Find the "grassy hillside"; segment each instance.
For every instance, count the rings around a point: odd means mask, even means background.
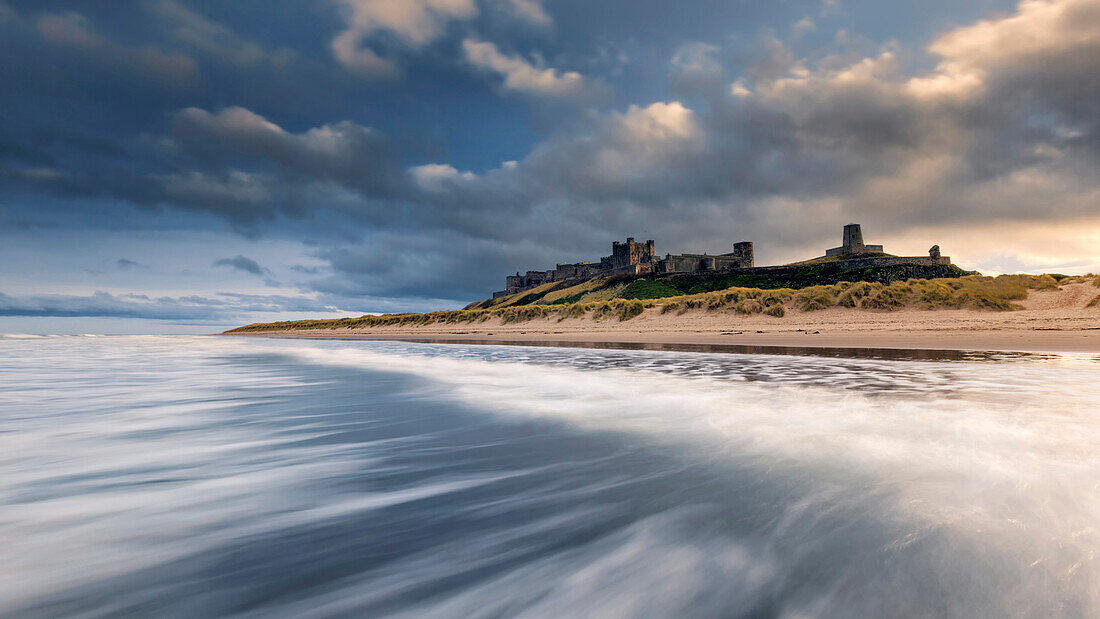
[[[899,265],[856,269],[844,268],[832,262],[799,264],[781,273],[760,272],[748,274],[714,273],[699,273],[657,277],[651,276],[610,278],[606,277],[596,278],[581,283],[565,282],[552,283],[512,295],[470,304],[464,308],[468,310],[485,309],[544,303],[558,304],[605,301],[616,299],[655,299],[717,291],[735,287],[767,289],[791,288],[798,289],[810,286],[836,284],[840,282],[876,282],[885,284],[917,278],[926,279],[959,277],[972,274],[953,265]]]
[[[1005,275],[994,277],[967,275],[960,277],[903,280],[890,282],[847,281],[796,288],[754,288],[734,286],[718,290],[675,295],[670,292],[681,290],[673,283],[676,278],[658,280],[636,279],[630,282],[603,282],[601,290],[618,290],[616,298],[588,302],[584,301],[516,304],[511,302],[493,307],[433,312],[422,314],[395,314],[354,318],[259,323],[231,330],[226,334],[285,330],[348,329],[388,326],[412,326],[436,324],[475,324],[499,318],[504,324],[539,319],[589,318],[593,320],[630,320],[650,308],[659,308],[660,313],[682,314],[690,311],[731,312],[744,315],[760,313],[782,318],[789,310],[816,311],[837,306],[876,311],[891,311],[908,308],[921,309],[973,309],[999,311],[1018,309],[1017,301],[1027,298],[1029,291],[1055,289],[1061,284],[1088,280],[1066,276],[1059,280],[1049,275]],[[698,281],[684,280],[678,284],[693,287],[715,285],[713,280]]]

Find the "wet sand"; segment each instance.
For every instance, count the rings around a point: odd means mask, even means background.
[[[703,350],[726,346],[843,349],[883,349],[914,350],[1100,353],[1100,331],[1036,332],[975,331],[965,332],[927,332],[903,331],[870,333],[842,332],[835,333],[773,332],[752,333],[660,332],[587,331],[583,332],[533,331],[514,333],[479,332],[429,333],[422,330],[407,329],[382,331],[348,330],[324,331],[290,331],[242,334],[255,336],[303,338],[395,340],[441,343],[447,342],[460,343],[570,345],[585,343],[598,345],[637,344],[638,348],[679,349],[696,346]]]

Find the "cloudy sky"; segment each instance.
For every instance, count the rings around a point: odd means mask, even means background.
[[[605,255],[613,238],[656,239],[658,252],[727,251],[734,241],[753,240],[759,265],[811,257],[838,243],[842,224],[859,220],[868,242],[884,243],[890,253],[923,254],[935,242],[961,266],[989,272],[1100,272],[1100,0],[934,0],[892,3],[879,0],[408,0],[0,0],[0,332],[205,332],[256,320],[461,307],[502,287],[505,273]]]

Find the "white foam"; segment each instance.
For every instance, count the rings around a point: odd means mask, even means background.
[[[414,375],[430,381],[427,397],[451,399],[503,416],[552,419],[587,429],[623,432],[654,442],[687,447],[696,458],[733,461],[785,477],[801,476],[823,487],[866,488],[868,508],[881,512],[879,517],[913,523],[906,534],[890,544],[899,549],[945,530],[980,553],[985,547],[1019,577],[1026,573],[1043,586],[1067,586],[1079,591],[1094,609],[1100,607],[1100,451],[1100,384],[1095,379],[1095,361],[1037,364],[973,364],[963,368],[972,378],[954,394],[871,396],[847,389],[686,377],[632,370],[580,370],[568,367],[381,353],[355,348],[297,347],[283,349],[311,362]],[[830,510],[830,497],[824,495],[806,505],[806,510]],[[1018,587],[1017,597],[1035,593]]]

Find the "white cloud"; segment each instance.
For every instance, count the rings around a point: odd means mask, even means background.
[[[691,42],[683,45],[676,50],[670,61],[673,67],[681,71],[706,74],[721,72],[723,69],[721,65],[714,57],[714,53],[721,49],[717,46],[701,42]]]
[[[794,37],[800,37],[808,33],[816,30],[816,25],[813,19],[809,17],[804,17],[793,25],[791,29]]]
[[[530,23],[541,26],[547,26],[552,23],[552,19],[546,12],[540,0],[505,0],[505,2],[512,12],[521,18]]]
[[[1022,78],[1033,78],[1049,83],[1052,88],[1076,87],[1080,75],[1100,76],[1100,3],[1095,0],[1023,0],[1014,14],[997,19],[985,20],[950,31],[931,43],[927,51],[942,58],[933,75],[918,83],[924,90],[975,96],[992,82],[1010,84]],[[1095,90],[1085,90],[1079,96],[1095,99]]]
[[[640,177],[668,179],[668,173],[684,164],[702,145],[702,134],[692,111],[674,100],[668,103],[656,102],[646,107],[630,106],[625,113],[612,113],[607,120],[607,130],[602,143],[594,144],[587,162],[577,161],[572,164],[588,165],[588,174],[604,178],[603,183],[636,183]]]
[[[958,28],[940,37],[929,46],[929,51],[945,58],[940,70],[950,73],[1031,67],[1035,64],[1069,56],[1083,60],[1090,60],[1093,67],[1100,65],[1100,36],[1100,3],[1093,0],[1023,0],[1014,14],[998,19],[980,21],[972,25]]]
[[[744,78],[739,78],[732,83],[730,87],[730,94],[736,97],[745,97],[751,95],[752,91],[747,87]]]
[[[466,39],[463,43],[463,48],[467,61],[479,68],[497,73],[504,78],[502,86],[506,90],[542,96],[570,98],[584,96],[590,93],[589,83],[577,72],[560,72],[556,69],[537,66],[518,56],[503,54],[493,43]]]
[[[445,164],[427,164],[410,168],[410,173],[420,188],[430,191],[443,191],[445,181],[462,180],[472,180],[477,176],[470,172],[461,172],[452,166]]]
[[[335,0],[347,10],[347,28],[332,41],[332,50],[337,60],[350,71],[364,78],[393,77],[399,70],[393,61],[381,57],[376,51],[364,46],[369,36],[380,31],[389,32],[411,47],[420,47],[440,36],[449,21],[471,19],[479,13],[474,0]]]
[[[371,49],[361,47],[362,43],[363,33],[353,30],[347,30],[339,35],[333,40],[332,45],[334,56],[348,71],[362,78],[369,79],[390,78],[399,74],[400,70],[396,63],[381,57]]]
[[[382,30],[390,31],[413,45],[422,45],[439,36],[448,21],[470,19],[479,13],[474,0],[339,0],[351,10],[350,27],[364,33]]]
[[[633,141],[640,143],[666,143],[676,141],[693,139],[699,136],[699,128],[695,120],[694,113],[677,101],[668,103],[657,102],[643,108],[635,105],[630,106],[625,114],[615,115],[616,123],[621,131]]]
[[[577,209],[591,212],[558,212],[554,217],[563,221],[581,222],[592,216],[608,215],[609,211],[623,215],[622,203],[635,200],[641,203],[664,201],[669,193],[690,192],[698,180],[695,176],[706,141],[694,112],[676,101],[654,103],[645,107],[631,106],[625,111],[599,115],[584,129],[560,135],[540,145],[517,166],[501,168],[502,177],[487,175],[485,184],[501,186],[523,194],[534,192],[544,201],[560,199],[576,205]],[[511,189],[513,183],[518,183],[519,189]]]

